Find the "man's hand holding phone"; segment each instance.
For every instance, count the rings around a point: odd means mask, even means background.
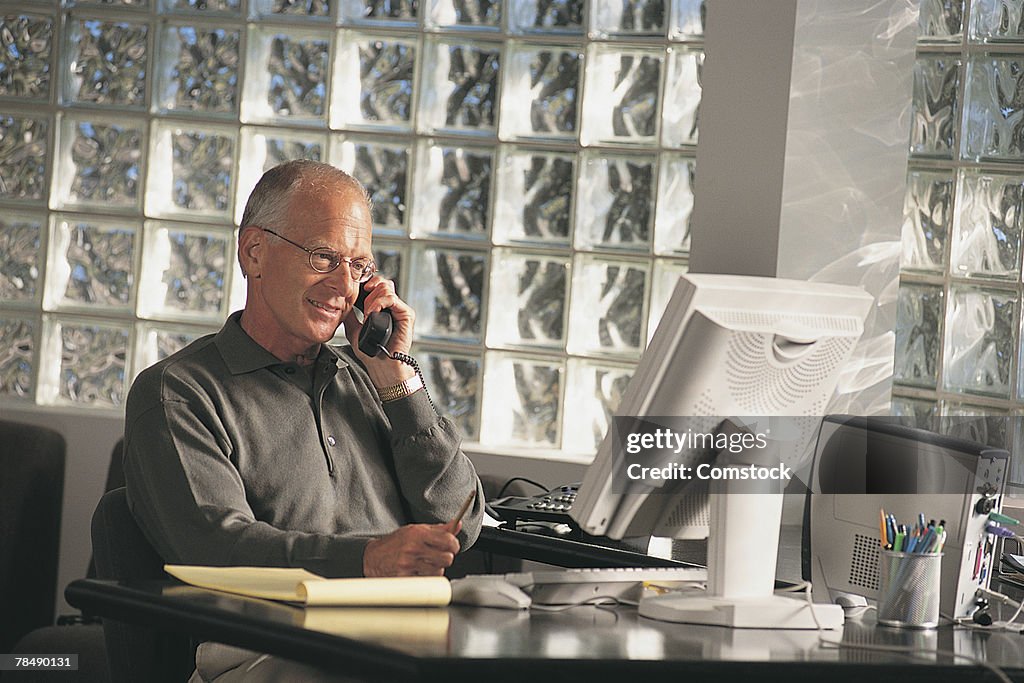
[[[368,321],[370,315],[386,310],[391,316],[391,332],[389,338],[382,344],[390,353],[399,353],[408,354],[411,348],[415,315],[413,309],[396,295],[394,282],[379,276],[375,276],[362,285],[365,295],[362,310],[364,321]],[[397,360],[390,359],[382,352],[372,356],[360,351],[359,337],[364,324],[360,322],[354,308],[345,319],[345,333],[347,338],[366,368],[372,382],[379,388],[387,387],[400,383],[413,376],[414,372],[411,367]]]

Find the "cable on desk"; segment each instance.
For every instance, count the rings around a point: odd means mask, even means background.
[[[913,657],[931,657],[938,654],[973,663],[990,671],[1003,683],[1014,683],[1001,668],[982,659],[948,650],[938,649],[930,650],[908,647],[881,645],[858,644],[832,640],[825,638],[826,630],[822,628],[813,609],[812,586],[808,580],[789,589],[781,589],[795,592],[803,589],[806,600],[811,610],[812,618],[817,626],[819,642],[822,647],[830,647],[882,652],[889,653],[903,654]]]
[[[1005,620],[994,622],[988,625],[979,624],[969,621],[971,617],[962,617],[955,620],[957,625],[977,630],[990,631],[1010,631],[1021,633],[1023,624],[1014,624],[1024,610],[1024,602],[1018,602],[1003,593],[986,588],[979,588],[976,593],[1006,605],[1016,606],[1016,610],[1010,618]]]
[[[495,498],[501,498],[512,483],[519,481],[535,486],[545,492],[549,491],[551,488],[525,477],[517,476],[511,478],[504,483],[496,495]]]
[[[608,595],[596,595],[579,602],[563,605],[543,605],[533,604],[528,608],[532,611],[549,612],[560,612],[583,606],[593,606],[613,614],[617,622],[618,614],[609,608],[620,605],[634,607],[638,606],[639,602],[624,599]]]

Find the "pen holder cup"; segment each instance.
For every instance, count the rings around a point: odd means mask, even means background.
[[[880,582],[877,609],[877,622],[883,625],[907,628],[924,629],[936,628],[939,622],[941,565],[942,553],[919,553],[897,552],[882,550],[879,557],[879,576]]]

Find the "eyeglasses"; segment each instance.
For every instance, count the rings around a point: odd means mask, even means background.
[[[312,269],[320,273],[328,273],[334,271],[342,262],[348,265],[351,277],[354,281],[362,283],[368,281],[376,271],[376,265],[371,259],[359,257],[355,258],[342,256],[336,251],[326,248],[310,249],[293,241],[274,231],[266,228],[260,228],[265,232],[269,233],[306,252],[309,257],[309,264]]]

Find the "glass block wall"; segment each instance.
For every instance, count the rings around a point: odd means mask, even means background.
[[[525,447],[591,453],[666,302],[674,276],[686,270],[702,58],[702,2],[696,0],[183,0],[26,0],[0,3],[0,405],[119,413],[134,374],[221,323],[245,298],[235,261],[236,229],[248,193],[264,169],[291,158],[323,159],[354,173],[372,193],[376,259],[418,312],[416,350],[437,403],[485,448]]]
[[[594,448],[665,303],[674,276],[686,270],[702,57],[701,0],[335,0],[27,0],[0,3],[0,405],[119,413],[134,374],[201,334],[216,330],[227,313],[243,305],[244,290],[234,262],[236,227],[248,192],[264,169],[289,158],[320,158],[353,172],[373,193],[376,258],[419,312],[416,349],[438,403],[485,447],[521,446],[586,453]],[[1024,196],[1024,106],[1016,93],[1024,83],[1024,0],[923,0],[915,82],[894,391],[896,412],[975,417],[972,436],[1009,443],[1021,438],[1002,416],[1024,414],[1024,362],[1021,357],[1022,219]]]
[[[903,232],[894,396],[896,412],[943,422],[973,438],[1008,447],[1019,453],[1024,443],[1017,417],[1024,416],[1024,360],[1022,356],[1022,252],[1024,233],[1024,99],[1024,0],[922,0],[913,100],[913,114]],[[1015,456],[1011,474],[1017,494],[1024,493],[1022,459]]]

